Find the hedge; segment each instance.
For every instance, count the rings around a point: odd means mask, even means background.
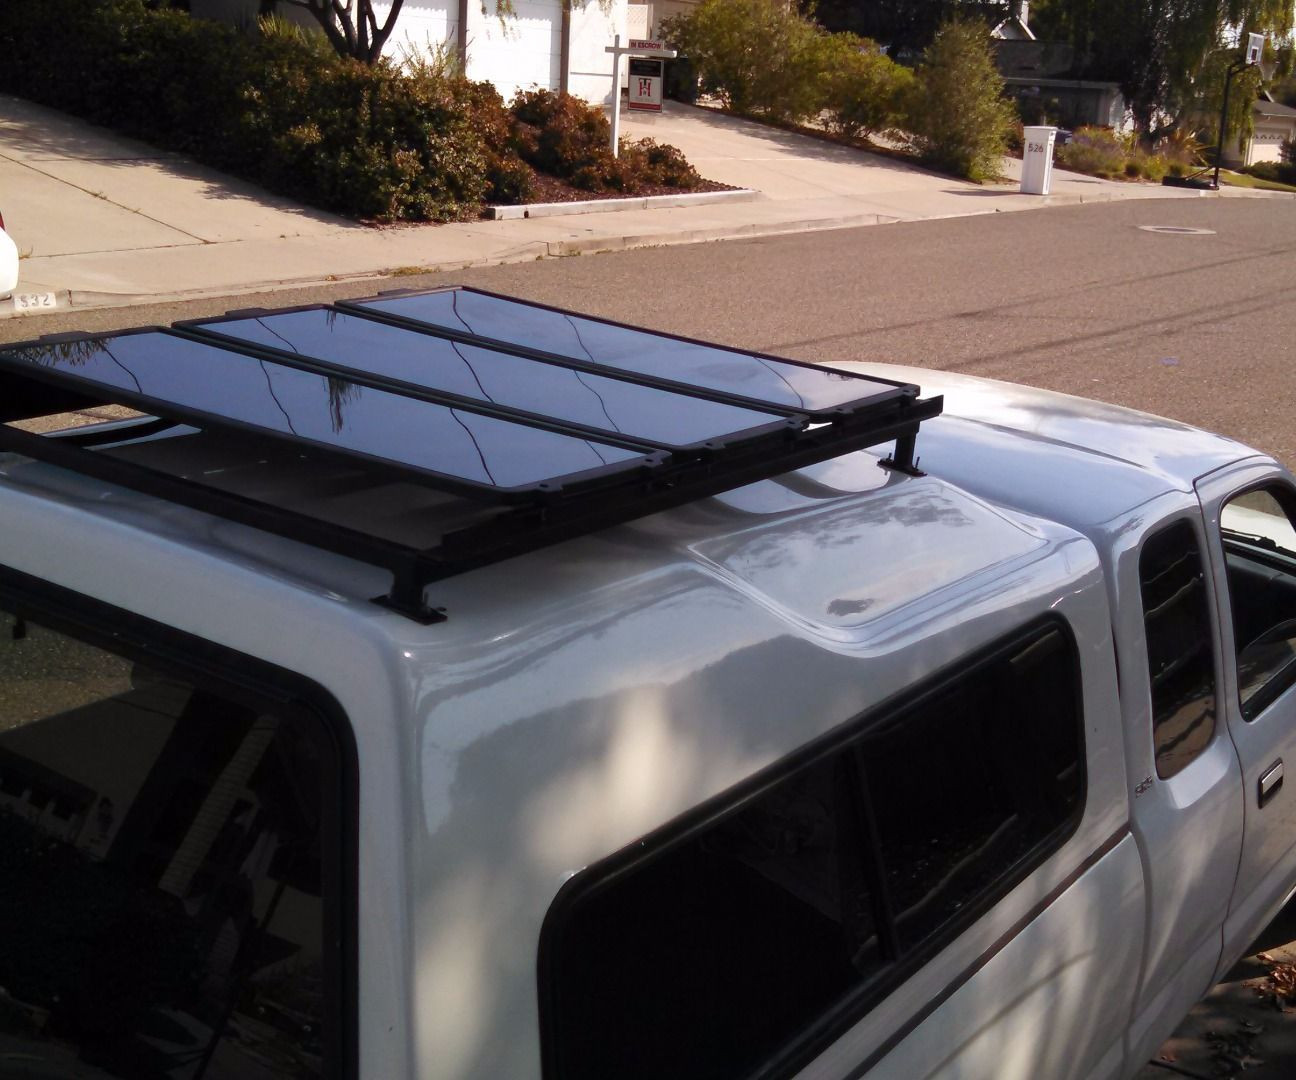
[[[0,24],[0,90],[44,103],[251,180],[263,187],[347,216],[377,221],[462,220],[478,217],[484,202],[523,202],[531,195],[537,171],[591,191],[633,192],[644,183],[690,189],[704,184],[677,149],[650,141],[623,142],[619,160],[609,151],[610,128],[601,110],[566,95],[542,91],[519,95],[510,109],[491,85],[471,82],[437,61],[364,64],[337,56],[324,39],[281,22],[264,25],[257,36],[173,10],[153,10],[142,0],[5,0],[5,19]]]
[[[6,17],[0,24],[0,89],[60,109],[244,177],[270,189],[349,216],[379,220],[451,220],[477,216],[486,186],[484,145],[470,123],[468,82],[428,69],[405,75],[386,62],[370,68],[341,58],[302,35],[253,36],[173,10],[151,11],[141,0],[6,0]]]

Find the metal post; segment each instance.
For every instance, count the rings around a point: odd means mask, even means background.
[[[1219,190],[1219,179],[1227,118],[1227,114],[1231,81],[1236,73],[1246,66],[1243,61],[1240,68],[1238,61],[1234,61],[1227,70],[1220,121],[1213,180],[1213,186],[1215,190]]]
[[[620,35],[616,34],[614,38],[612,87],[611,144],[611,152],[614,158],[618,157],[619,145],[620,97],[620,67],[622,56],[620,49]]]

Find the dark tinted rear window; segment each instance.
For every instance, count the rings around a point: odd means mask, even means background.
[[[339,763],[332,741],[314,713],[240,693],[232,696],[132,661],[3,610],[0,597],[0,925],[0,1034],[6,1055],[23,1062],[24,1076],[137,1080],[256,1079],[336,1076],[339,1071],[338,859],[334,794]]]
[[[1213,641],[1203,565],[1196,535],[1188,522],[1180,521],[1149,538],[1143,546],[1139,567],[1151,693],[1156,769],[1160,778],[1169,778],[1188,765],[1206,748],[1213,734],[1215,713],[1215,681]]]
[[[541,977],[546,1076],[566,1080],[685,1078],[704,1080],[787,1074],[823,1038],[853,1021],[922,962],[924,956],[1022,877],[1046,851],[1069,834],[1084,798],[1077,659],[1069,636],[1052,625],[993,653],[906,708],[856,722],[833,748],[739,796],[707,818],[588,871],[569,884],[546,924]]]

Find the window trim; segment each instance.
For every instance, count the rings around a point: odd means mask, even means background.
[[[1280,698],[1296,685],[1296,661],[1289,662],[1244,702],[1241,696],[1242,689],[1238,675],[1239,650],[1231,587],[1228,578],[1228,540],[1224,535],[1223,514],[1226,507],[1237,499],[1256,492],[1264,492],[1270,495],[1283,511],[1289,524],[1296,531],[1296,490],[1279,478],[1268,477],[1241,488],[1222,498],[1219,505],[1219,519],[1214,525],[1224,563],[1223,591],[1228,603],[1230,640],[1235,702],[1242,720],[1248,724],[1255,722]],[[1276,565],[1277,560],[1283,558],[1261,548],[1248,549],[1247,556],[1264,565],[1296,575],[1296,569],[1287,563]]]
[[[262,708],[268,704],[314,723],[331,745],[334,766],[324,789],[321,852],[335,851],[334,858],[321,858],[322,883],[326,899],[322,932],[326,978],[325,1011],[321,1025],[326,1047],[325,1080],[358,1080],[358,830],[359,826],[358,755],[353,730],[342,707],[328,691],[304,675],[0,564],[0,607],[49,629],[130,661],[141,662],[241,704]]]
[[[740,811],[775,786],[843,750],[912,709],[921,707],[957,682],[1042,639],[1050,630],[1059,630],[1074,662],[1076,727],[1081,773],[1077,803],[1071,814],[1014,863],[1005,875],[936,931],[849,993],[784,1045],[743,1080],[788,1080],[826,1050],[1056,853],[1074,836],[1085,814],[1088,798],[1088,765],[1083,686],[1083,666],[1073,628],[1059,613],[1048,613],[948,665],[914,687],[907,688],[792,751],[784,757],[635,842],[574,874],[558,891],[542,922],[537,959],[537,977],[542,1075],[545,1080],[564,1080],[557,1036],[560,992],[556,958],[577,904]],[[973,974],[982,963],[948,981],[914,1012],[920,1020]],[[872,886],[881,862],[875,836],[861,860]],[[1042,907],[1033,910],[1021,928],[1038,914]],[[994,951],[1008,943],[1001,938]]]

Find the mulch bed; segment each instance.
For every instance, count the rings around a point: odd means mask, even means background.
[[[524,204],[555,203],[670,195],[698,192],[737,190],[734,186],[703,179],[698,186],[689,188],[654,184],[642,184],[632,190],[614,190],[592,191],[575,187],[558,178],[549,175],[533,172],[533,194]]]

